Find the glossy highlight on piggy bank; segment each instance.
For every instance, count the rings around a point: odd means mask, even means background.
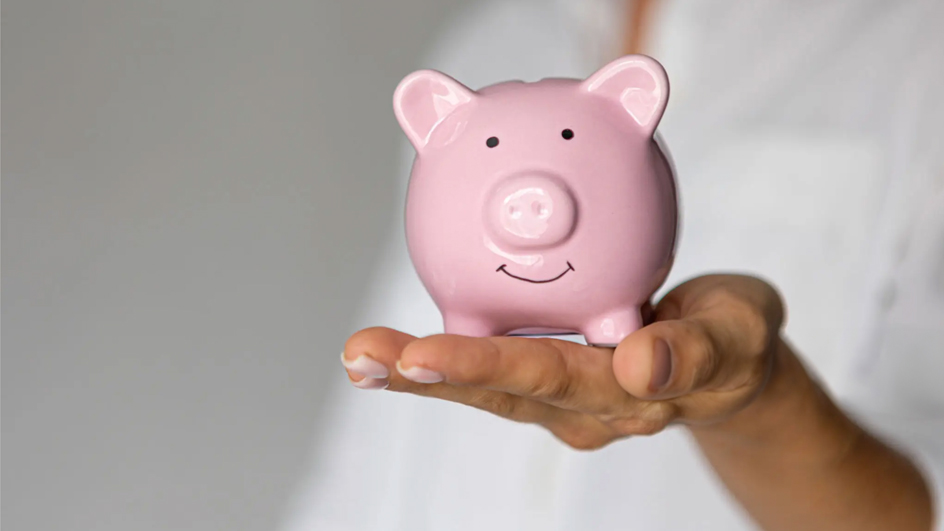
[[[613,61],[585,80],[545,79],[531,83],[508,81],[474,91],[442,73],[423,69],[403,78],[394,95],[394,110],[401,127],[416,150],[406,203],[406,234],[410,256],[423,283],[443,315],[445,332],[473,336],[580,332],[590,344],[614,345],[643,325],[640,309],[664,281],[672,264],[678,224],[678,202],[673,168],[655,133],[669,97],[668,79],[660,64],[647,56],[631,55]]]

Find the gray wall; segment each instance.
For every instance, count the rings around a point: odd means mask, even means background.
[[[455,12],[460,0],[291,1],[225,0],[133,1],[5,0],[2,6],[2,344],[3,528],[7,530],[273,529],[308,457],[321,399],[330,383],[344,377],[336,361],[392,208],[401,138],[389,100],[397,80],[413,68],[444,18]]]

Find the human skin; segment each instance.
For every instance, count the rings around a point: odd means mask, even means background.
[[[584,346],[560,340],[506,337],[472,338],[445,335],[417,338],[390,329],[376,328],[360,331],[349,339],[342,357],[353,385],[367,389],[385,389],[463,403],[515,421],[540,424],[574,449],[594,450],[624,437],[656,434],[672,423],[682,425],[689,431],[719,478],[760,527],[768,531],[930,530],[933,522],[931,500],[926,483],[911,461],[863,429],[841,411],[817,381],[812,378],[780,332],[784,317],[783,303],[773,288],[757,278],[731,275],[697,277],[671,291],[649,315],[649,325],[626,338],[615,350]],[[642,53],[656,0],[627,1],[627,27],[623,53]]]
[[[774,288],[757,278],[735,275],[713,275],[695,278],[670,291],[649,314],[648,325],[627,337],[613,350],[553,339],[509,337],[474,338],[447,334],[418,338],[387,328],[362,329],[347,340],[342,360],[355,387],[410,393],[466,404],[514,421],[540,424],[573,449],[594,450],[626,437],[657,434],[672,423],[688,429],[720,479],[751,516],[764,530],[863,530],[929,531],[933,521],[928,487],[911,461],[873,436],[844,414],[808,372],[780,332],[784,317],[783,303]]]

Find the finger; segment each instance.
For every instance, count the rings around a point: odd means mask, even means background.
[[[510,394],[474,388],[458,388],[449,384],[423,385],[402,377],[394,370],[404,349],[411,343],[417,341],[416,337],[389,328],[377,327],[362,330],[354,334],[346,343],[342,361],[354,385],[363,388],[388,388],[393,391],[406,392],[461,403],[482,409],[502,417],[521,422],[543,423],[555,415],[552,406],[527,400]],[[383,382],[382,387],[372,382]]]
[[[366,328],[356,333],[349,338],[341,355],[341,361],[348,373],[349,378],[354,386],[364,389],[374,390],[387,388],[391,374],[396,372],[394,368],[404,347],[417,337],[392,329],[380,327]]]
[[[419,340],[415,337],[389,328],[376,327],[359,331],[347,341],[342,358],[353,384],[364,389],[378,389],[385,388],[391,391],[405,392],[467,405],[516,422],[531,423],[542,425],[567,444],[578,449],[600,448],[618,435],[605,424],[589,416],[573,411],[564,410],[548,404],[505,392],[466,386],[457,386],[446,383],[420,383],[406,379],[393,370],[407,346]],[[385,377],[375,364],[388,369],[389,373]],[[375,377],[366,377],[357,370],[371,373]]]
[[[619,386],[612,372],[611,350],[551,339],[503,337],[475,338],[453,335],[437,335],[411,342],[403,351],[398,368],[403,377],[422,383],[444,381],[457,386],[471,386],[504,392],[533,399],[565,409],[596,414],[624,408],[634,400]]]
[[[544,427],[564,443],[576,449],[597,449],[624,435],[591,415],[576,411],[563,409],[546,403],[509,393],[476,387],[458,386],[447,383],[423,384],[414,382],[394,376],[388,390],[409,393],[466,405],[515,422],[538,424]]]
[[[743,275],[726,275],[718,274],[697,277],[678,286],[665,295],[655,308],[655,321],[678,319],[720,306],[729,308],[734,307],[749,306],[752,311],[759,312],[763,320],[778,330],[784,322],[784,308],[781,297],[771,285],[759,278]]]
[[[680,318],[659,321],[636,332],[621,343],[614,352],[613,371],[620,385],[635,397],[650,399],[668,399],[703,390],[727,391],[754,385],[766,377],[772,345],[782,321],[782,313],[776,293],[761,281],[747,277],[716,277],[703,278],[683,286],[668,296],[657,308],[657,318],[663,319],[668,316]]]
[[[475,387],[467,387],[455,386],[447,383],[427,384],[418,384],[405,379],[400,381],[393,377],[389,389],[462,404],[517,422],[537,424],[543,426],[564,442],[574,448],[585,449],[599,448],[615,438],[617,434],[614,430],[592,416],[575,411],[561,409],[546,403],[508,393]]]

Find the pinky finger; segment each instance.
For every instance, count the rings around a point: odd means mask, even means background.
[[[405,387],[395,386],[390,390],[406,392],[463,404],[479,409],[500,417],[517,422],[541,425],[566,444],[576,449],[589,450],[601,448],[616,438],[617,434],[613,429],[591,416],[574,411],[562,409],[542,402],[504,392],[471,387],[461,387],[443,383]]]

